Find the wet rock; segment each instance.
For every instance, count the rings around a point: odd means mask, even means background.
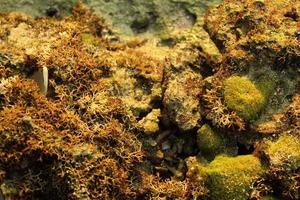
[[[168,82],[166,86],[166,90],[164,96],[163,103],[166,109],[168,115],[171,121],[178,126],[181,130],[186,131],[190,130],[198,126],[198,122],[201,120],[199,100],[198,97],[201,90],[201,75],[196,73],[191,70],[186,70],[176,76],[172,77],[173,79]]]
[[[159,119],[161,114],[160,109],[154,109],[141,120],[138,123],[139,125],[143,130],[146,134],[150,134],[155,133],[159,131]]]
[[[204,124],[197,132],[197,144],[200,151],[200,155],[210,161],[214,159],[218,154],[222,154],[233,155],[231,156],[237,155],[237,148],[233,143],[228,141],[229,140],[220,135],[207,124]]]

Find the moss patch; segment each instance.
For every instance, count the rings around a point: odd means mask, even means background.
[[[197,143],[198,147],[203,155],[207,157],[210,160],[212,160],[215,156],[223,151],[225,147],[224,142],[223,142],[221,137],[214,132],[208,124],[204,124],[197,132]]]
[[[260,90],[259,91],[256,87],[248,78],[244,77],[235,76],[231,76],[231,77],[224,81],[224,94],[225,102],[229,109],[230,109],[236,112],[241,117],[246,120],[250,120],[256,117],[258,113],[262,108],[265,102],[265,98]]]
[[[210,199],[215,200],[223,199],[224,200],[233,200],[231,199],[240,200],[244,200],[248,198],[251,189],[251,185],[255,179],[259,177],[264,171],[258,158],[251,155],[242,156],[234,157],[228,157],[221,155],[215,158],[208,166],[203,168],[203,172],[207,175],[208,180],[208,184],[210,191]]]
[[[87,45],[94,45],[96,43],[95,38],[92,34],[84,33],[82,33],[81,36],[82,42]]]
[[[296,169],[300,167],[300,140],[298,137],[286,134],[284,134],[275,142],[269,142],[269,147],[268,152],[271,162],[271,164],[276,165],[281,165],[287,161],[291,164],[289,165],[292,169]]]
[[[255,84],[256,88],[261,91],[261,92],[264,96],[266,100],[274,94],[276,87],[277,83],[277,79],[278,79],[275,73],[269,72],[271,73],[261,75],[256,81]]]

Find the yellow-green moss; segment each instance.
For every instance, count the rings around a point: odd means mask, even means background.
[[[240,156],[236,157],[228,157],[221,155],[215,158],[209,165],[201,169],[201,173],[205,174],[207,177],[207,182],[210,192],[209,199],[214,200],[234,200],[243,200],[248,199],[251,189],[251,185],[255,179],[259,177],[264,171],[258,158],[251,155]]]
[[[95,37],[91,34],[86,33],[82,33],[81,36],[82,41],[84,44],[91,45],[95,45]]]
[[[296,169],[300,167],[300,140],[298,137],[286,134],[284,134],[275,142],[269,142],[269,147],[268,152],[271,162],[271,164],[276,165],[280,165],[286,162],[288,162],[291,164],[289,165],[292,169]]]
[[[10,196],[18,193],[17,189],[13,182],[4,182],[4,183],[0,185],[0,190],[1,188],[2,194],[6,197],[10,197]]]
[[[272,96],[273,95],[276,87],[277,78],[275,73],[270,72],[268,73],[263,75],[258,78],[255,83],[256,88],[261,91],[261,92],[264,96],[266,101],[270,96]]]
[[[268,195],[264,197],[263,196],[262,200],[277,200],[279,199],[271,195]]]
[[[234,111],[241,117],[246,120],[250,120],[256,117],[258,113],[262,108],[263,107],[265,102],[265,98],[261,91],[256,88],[256,87],[248,78],[244,77],[235,76],[231,76],[231,77],[224,81],[224,94],[225,102],[228,108]]]
[[[197,131],[197,144],[200,151],[203,155],[208,157],[209,160],[212,159],[218,154],[223,151],[224,147],[224,142],[223,142],[221,137],[214,132],[209,125],[205,124]]]

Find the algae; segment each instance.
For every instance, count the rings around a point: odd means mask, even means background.
[[[229,109],[231,109],[237,112],[237,114],[246,120],[250,120],[254,118],[262,108],[266,100],[262,93],[260,92],[250,80],[245,77],[232,76],[224,81],[224,96],[225,102]]]
[[[207,175],[208,181],[208,186],[210,190],[209,197],[211,199],[239,199],[237,200],[247,199],[251,189],[251,185],[264,171],[260,163],[259,159],[251,155],[234,157],[233,158],[220,155],[216,157],[209,165],[200,170],[202,174],[203,173]]]

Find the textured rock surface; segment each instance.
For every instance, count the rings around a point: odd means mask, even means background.
[[[123,34],[130,35],[146,32],[152,34],[167,34],[170,32],[184,30],[190,28],[194,25],[196,18],[204,15],[209,5],[219,4],[220,0],[209,1],[197,0],[160,0],[138,1],[133,1],[127,0],[123,1],[117,0],[83,0],[84,3],[94,9],[96,13],[104,17],[106,21]],[[0,11],[3,12],[20,11],[35,17],[39,17],[47,15],[60,16],[70,15],[73,6],[76,4],[77,0],[53,0],[49,1],[31,0],[25,0],[21,1],[15,0],[0,0]]]

